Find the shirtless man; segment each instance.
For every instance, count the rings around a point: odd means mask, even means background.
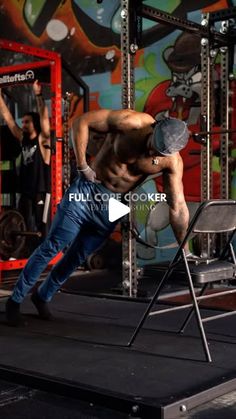
[[[170,222],[178,242],[182,241],[188,227],[189,215],[184,196],[182,180],[183,168],[182,160],[178,152],[185,146],[188,140],[189,134],[186,124],[182,121],[173,118],[167,119],[157,123],[149,114],[128,110],[98,110],[85,114],[74,121],[74,149],[77,162],[78,177],[68,189],[59,205],[47,238],[34,252],[20,275],[12,294],[6,305],[6,316],[9,325],[16,326],[21,324],[20,304],[33,286],[48,263],[56,254],[70,244],[65,254],[53,268],[46,279],[32,295],[31,298],[38,311],[41,318],[49,321],[52,317],[49,309],[48,303],[74,270],[84,262],[86,258],[98,248],[111,233],[117,222],[110,222],[108,218],[108,205],[104,205],[104,201],[97,202],[96,196],[114,196],[114,193],[126,193],[134,188],[150,175],[163,172],[164,188],[169,206]],[[106,134],[106,138],[91,166],[86,163],[86,152],[90,131]],[[69,199],[74,195],[87,197],[87,203],[84,199],[74,200]]]

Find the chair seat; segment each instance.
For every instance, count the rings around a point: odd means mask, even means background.
[[[189,262],[189,266],[192,278],[194,284],[203,284],[209,282],[213,282],[230,279],[234,277],[235,273],[235,265],[227,261],[217,261],[207,264],[201,263],[197,265],[193,262]]]

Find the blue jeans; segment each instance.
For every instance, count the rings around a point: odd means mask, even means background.
[[[108,198],[113,193],[101,185],[86,180],[82,177],[78,177],[74,182],[67,190],[62,200],[59,204],[48,235],[44,242],[34,251],[21,273],[13,291],[12,298],[15,302],[21,303],[26,295],[37,281],[40,275],[48,265],[49,261],[68,245],[69,247],[64,255],[52,269],[46,279],[38,288],[39,297],[44,301],[48,302],[68,278],[72,272],[86,260],[87,256],[94,252],[112,232],[117,222],[111,223],[108,219]],[[95,199],[101,197],[101,193],[106,194],[107,202],[99,201]],[[77,194],[78,200],[69,200],[71,194]],[[81,197],[88,198],[82,201]]]

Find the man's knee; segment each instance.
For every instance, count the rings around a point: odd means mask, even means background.
[[[44,241],[39,247],[40,252],[46,256],[51,255],[53,255],[59,253],[62,249],[64,244],[52,237],[47,237]]]

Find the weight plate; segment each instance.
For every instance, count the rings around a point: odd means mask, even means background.
[[[21,236],[17,236],[17,232],[21,232],[26,230],[25,222],[23,217],[18,211],[14,210],[8,210],[3,212],[0,216],[0,255],[2,259],[6,260],[11,257],[15,257],[18,252],[22,249],[25,243],[25,238]]]

